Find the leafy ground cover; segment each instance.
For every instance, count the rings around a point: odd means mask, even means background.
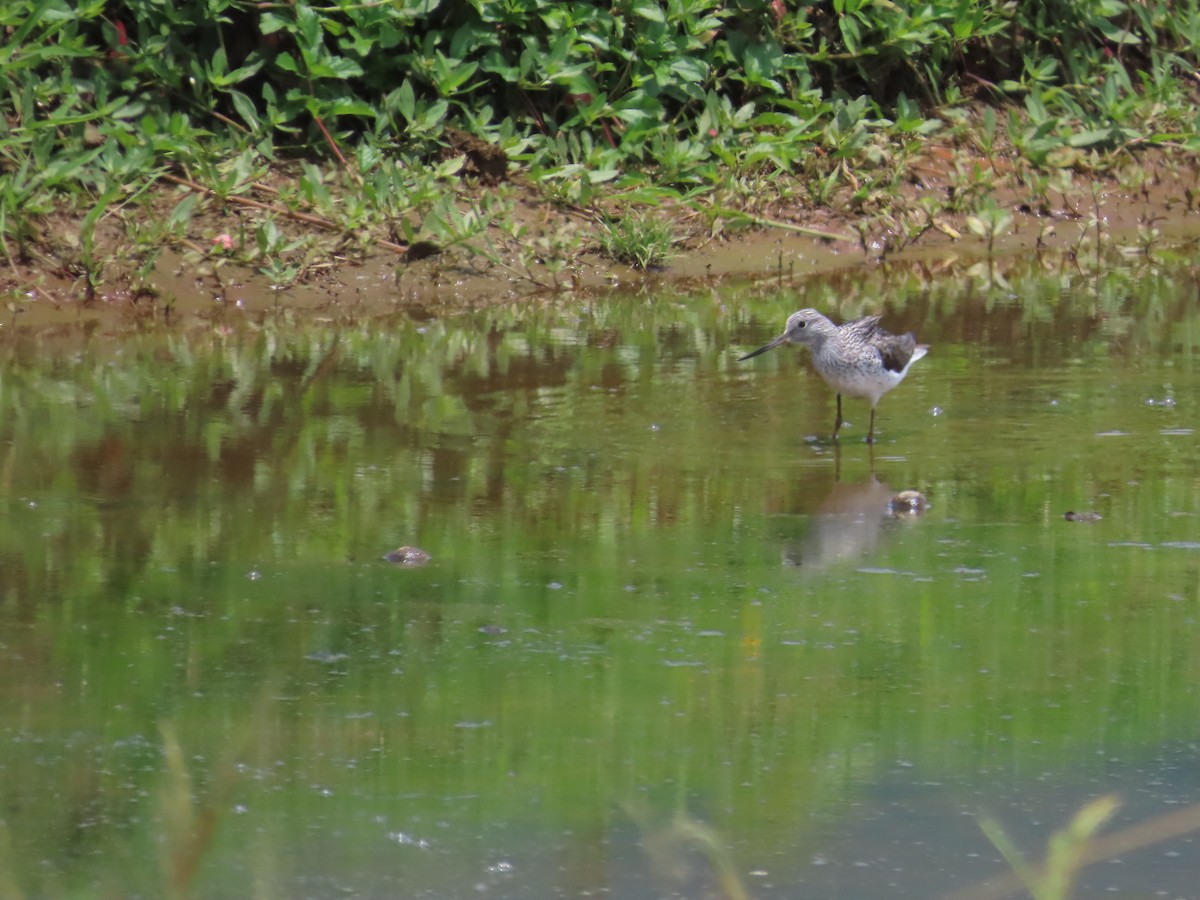
[[[186,272],[220,301],[250,273],[284,294],[349,264],[380,266],[400,279],[418,269],[437,279],[471,275],[536,289],[573,289],[630,266],[654,270],[682,254],[700,259],[724,241],[768,228],[879,258],[937,241],[977,241],[989,253],[1021,223],[1040,245],[1064,223],[1075,223],[1070,240],[1099,237],[1118,210],[1143,248],[1154,245],[1162,217],[1186,217],[1196,209],[1200,20],[1196,0],[1049,0],[933,0],[927,3],[771,0],[618,0],[609,4],[536,0],[425,0],[297,2],[0,0],[0,286],[9,304],[117,299],[161,305],[165,270]]]

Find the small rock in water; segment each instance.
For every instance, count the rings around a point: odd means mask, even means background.
[[[430,555],[418,547],[410,546],[402,546],[384,555],[383,559],[399,566],[406,567],[415,567],[424,565],[431,559]]]
[[[905,490],[893,496],[889,504],[890,511],[895,514],[921,514],[930,506],[927,499],[920,491],[911,490]]]
[[[1093,512],[1084,512],[1066,511],[1063,516],[1066,521],[1079,522],[1097,522],[1103,518],[1100,514]]]

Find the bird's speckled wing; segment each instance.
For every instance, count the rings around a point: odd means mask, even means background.
[[[873,341],[878,350],[881,359],[886,370],[894,372],[901,372],[907,366],[913,355],[916,347],[916,340],[913,334],[896,335],[877,333]]]
[[[879,331],[885,336],[889,333],[877,327],[882,315],[870,315],[845,323],[841,328],[852,332],[861,340],[868,341]]]
[[[913,356],[916,345],[916,340],[914,334],[894,335],[878,325],[881,315],[874,315],[864,317],[847,324],[845,328],[852,329],[857,339],[875,348],[885,369],[892,372],[901,372]]]

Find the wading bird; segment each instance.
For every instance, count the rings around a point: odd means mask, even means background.
[[[747,360],[785,343],[803,344],[810,349],[817,372],[837,393],[837,414],[832,437],[836,439],[842,423],[842,395],[869,400],[871,405],[870,423],[866,442],[873,443],[875,408],[882,395],[899,385],[913,363],[925,356],[930,347],[917,343],[913,333],[894,335],[878,326],[880,316],[869,316],[837,325],[814,309],[803,309],[789,316],[782,335],[759,349],[740,357],[739,361]]]

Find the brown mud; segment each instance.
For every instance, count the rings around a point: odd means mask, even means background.
[[[594,216],[549,205],[528,188],[517,205],[531,240],[564,228],[576,232],[584,249],[557,276],[543,266],[524,268],[514,259],[486,261],[459,248],[423,255],[381,248],[362,260],[339,259],[335,254],[284,290],[274,290],[268,279],[251,268],[198,255],[196,242],[162,252],[149,276],[135,284],[130,272],[111,271],[96,289],[86,290],[84,274],[46,254],[0,267],[0,290],[8,301],[0,316],[0,332],[39,330],[119,333],[154,322],[253,321],[280,314],[320,319],[370,318],[400,313],[432,317],[501,303],[587,300],[614,291],[689,291],[729,280],[800,279],[815,274],[890,264],[940,271],[991,257],[1001,260],[1034,252],[1093,253],[1102,246],[1152,254],[1155,247],[1200,241],[1197,172],[1191,165],[1139,161],[1135,189],[1113,176],[1098,177],[1065,193],[1047,194],[1035,209],[1012,189],[998,188],[990,196],[1012,216],[1011,224],[989,244],[970,231],[966,215],[940,212],[915,228],[917,201],[924,195],[945,199],[954,189],[933,167],[917,177],[891,209],[857,214],[789,207],[785,202],[765,203],[750,225],[735,228],[727,219],[717,235],[698,224],[695,209],[657,209],[655,214],[672,218],[679,238],[675,255],[664,269],[646,272],[622,265],[597,253],[599,224]],[[179,198],[164,190],[161,206],[165,214]],[[810,236],[813,230],[841,236],[831,240]],[[57,226],[66,231],[78,225],[66,220]],[[211,228],[222,228],[215,213]]]

